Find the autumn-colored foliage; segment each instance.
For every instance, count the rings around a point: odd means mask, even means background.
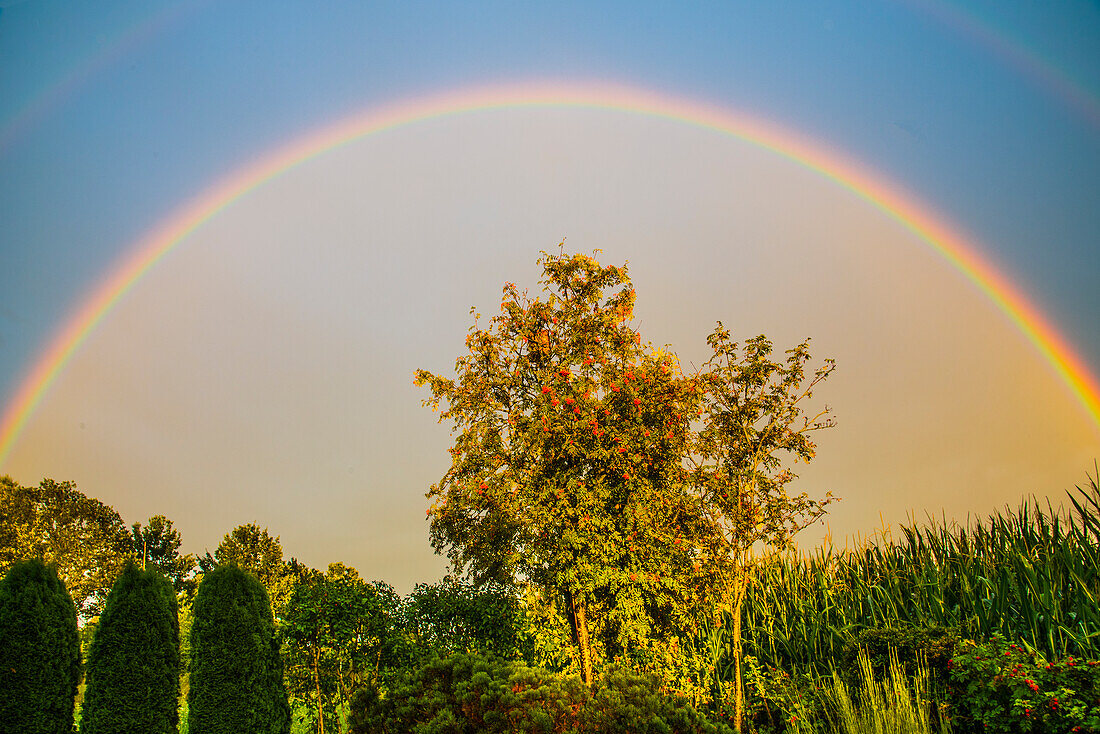
[[[739,615],[756,552],[786,545],[794,533],[823,514],[826,502],[786,492],[795,475],[783,465],[786,458],[811,460],[815,449],[807,434],[830,425],[827,408],[806,419],[802,405],[833,369],[832,361],[807,375],[808,342],[796,346],[781,361],[771,359],[772,343],[761,335],[740,348],[720,323],[708,341],[714,356],[697,372],[685,375],[673,353],[652,347],[631,325],[636,295],[625,267],[603,266],[590,256],[563,253],[541,257],[544,297],[532,297],[509,282],[504,288],[499,312],[484,327],[476,317],[452,380],[421,369],[415,379],[432,390],[426,402],[456,428],[450,469],[429,493],[432,544],[475,580],[527,581],[554,592],[568,618],[585,682],[592,683],[596,658],[631,657],[650,642],[691,628],[700,608]]]
[[[545,299],[533,298],[510,283],[505,286],[499,312],[484,328],[475,323],[467,338],[468,353],[456,361],[457,380],[419,370],[416,381],[431,388],[430,406],[443,408],[440,421],[453,421],[458,432],[448,473],[430,490],[432,544],[476,580],[528,580],[560,594],[574,633],[585,681],[593,681],[593,631],[599,634],[609,654],[625,653],[657,625],[668,624],[687,591],[682,569],[691,567],[701,508],[686,486],[683,459],[701,391],[698,381],[684,379],[674,356],[650,349],[631,326],[635,294],[624,267],[602,266],[590,256],[543,255]]]

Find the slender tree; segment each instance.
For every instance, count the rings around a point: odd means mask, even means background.
[[[88,658],[85,695],[80,726],[81,734],[175,734],[178,726],[179,672],[179,635],[176,596],[171,583],[154,569],[145,571],[129,563],[112,588],[97,627]]]
[[[315,573],[297,583],[280,625],[280,632],[285,642],[284,653],[287,686],[295,700],[303,704],[313,719],[314,730],[320,734],[338,730],[338,709],[347,705],[354,690],[366,684],[377,689],[382,668],[392,664],[398,636],[395,621],[387,610],[387,595],[393,592],[384,583],[368,584],[361,579],[356,570],[341,563],[332,563],[326,574]]]
[[[80,654],[75,606],[54,568],[45,565],[41,560],[35,559],[14,564],[0,583],[0,734],[69,734],[73,728],[75,699],[80,676]]]
[[[808,340],[788,350],[783,358],[773,359],[773,345],[763,334],[739,345],[720,322],[707,340],[713,353],[699,376],[705,390],[701,424],[690,455],[694,463],[693,479],[703,512],[705,532],[700,534],[696,565],[712,599],[713,624],[721,624],[724,614],[730,617],[733,629],[735,725],[741,730],[744,698],[741,670],[743,602],[762,556],[789,549],[795,534],[820,518],[834,498],[828,492],[823,499],[813,499],[806,493],[792,494],[787,489],[796,476],[788,466],[791,460],[809,462],[817,451],[810,434],[834,426],[828,406],[807,414],[806,409],[815,389],[835,370],[835,362],[828,358],[813,372],[807,370],[811,358]]]
[[[206,573],[200,585],[192,608],[190,685],[188,697],[190,734],[288,734],[290,727],[290,711],[283,681],[282,667],[269,598],[263,586],[257,579],[236,566],[222,565]]]

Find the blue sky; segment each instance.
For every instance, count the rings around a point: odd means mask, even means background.
[[[0,348],[0,400],[7,403],[40,350],[133,244],[183,202],[264,153],[350,114],[433,93],[493,83],[609,82],[697,101],[771,120],[864,163],[964,231],[1051,320],[1093,370],[1100,375],[1100,241],[1100,7],[1088,2],[935,2],[511,3],[69,2],[0,0]],[[317,236],[340,240],[339,226],[305,227],[321,210],[284,223],[266,249],[248,225],[278,219],[271,207],[287,208],[314,195],[335,202],[352,190],[385,202],[392,186],[370,181],[372,156],[390,156],[391,184],[402,179],[410,195],[385,209],[399,222],[427,218],[425,191],[448,197],[456,188],[433,189],[432,145],[451,156],[438,166],[454,175],[491,157],[492,135],[515,147],[514,162],[548,135],[539,119],[484,117],[377,142],[378,150],[347,151],[348,169],[305,169],[260,193],[226,213],[225,223],[242,242],[240,252],[214,248],[214,226],[148,276],[150,293],[129,296],[74,359],[71,388],[99,384],[104,404],[163,412],[131,394],[112,393],[94,376],[112,372],[98,358],[123,322],[164,335],[163,350],[219,331],[196,318],[188,338],[182,325],[202,308],[172,295],[224,276],[230,294],[234,272],[286,297],[255,318],[304,318],[309,306],[292,298],[290,280],[321,290],[344,267],[398,265],[400,257],[332,261],[312,275],[301,265],[249,267],[277,249],[289,262]],[[160,509],[137,488],[160,482],[175,464],[161,443],[138,447],[113,434],[86,452],[128,458],[129,471],[80,464],[77,450],[50,430],[74,405],[62,386],[4,468],[26,483],[44,476],[76,480],[85,491],[112,501],[130,522],[164,511],[201,547],[240,522],[264,519],[287,538],[292,515],[209,519]],[[786,218],[806,218],[804,237],[811,239],[829,211],[848,211],[802,174],[668,126],[622,123],[633,148],[616,149],[613,117],[563,121],[542,157],[600,150],[625,171],[632,156],[645,157],[671,179],[682,174],[683,233],[691,230],[691,202],[709,200],[671,160],[728,160],[759,177],[761,191],[781,191]],[[509,244],[511,273],[494,271],[454,289],[455,304],[491,303],[504,279],[534,282],[536,254],[565,236],[581,250],[604,246],[643,275],[653,269],[646,246],[623,248],[597,211],[570,219],[590,199],[557,201],[559,227],[520,226],[521,199],[507,213],[494,208],[497,188],[518,175],[504,160],[490,160],[480,181],[483,196],[463,198],[463,211],[440,209],[437,225],[476,227],[465,241],[469,262],[500,262],[502,245],[484,242],[495,231],[531,240]],[[1092,466],[1080,458],[1100,454],[1095,432],[1076,427],[1066,466],[1049,466],[1049,485],[1030,489],[1056,493]],[[239,366],[271,350],[251,337],[263,330],[243,318],[215,344],[232,346]],[[444,369],[456,354],[453,345],[444,360],[425,350],[381,367],[402,379],[416,367]],[[223,457],[192,479],[209,484],[222,471],[243,486],[256,466]],[[317,311],[324,318],[381,304],[348,293]],[[423,505],[421,478],[394,470],[386,481]],[[684,307],[684,319],[721,320],[736,328],[736,316]],[[338,545],[318,546],[314,563],[353,558]],[[817,478],[840,490],[853,457]],[[983,500],[1018,501],[1020,486],[977,493]],[[1015,351],[984,354],[988,370],[999,371]],[[226,296],[208,316],[248,310]],[[135,363],[152,348],[121,336]],[[608,167],[603,189],[632,187]],[[241,513],[255,506],[258,489],[241,489]],[[95,425],[103,408],[81,407],[89,417],[69,424]],[[866,527],[865,513],[845,520],[847,533]],[[624,189],[617,217],[627,222],[631,200]],[[757,262],[743,252],[718,269]],[[463,307],[452,324],[456,342],[465,328]],[[743,232],[766,233],[747,212]],[[155,329],[141,320],[142,313],[163,313]],[[370,444],[373,428],[361,427],[363,438],[346,449]],[[872,492],[867,478],[853,481],[853,493]],[[353,337],[336,331],[320,351]],[[318,398],[313,406],[344,404],[344,397]],[[331,490],[340,497],[362,490],[350,484]],[[118,424],[135,425],[133,414],[119,409]],[[405,343],[389,333],[387,347],[400,352]],[[421,175],[401,179],[402,160]],[[902,464],[922,460],[911,453],[890,458]],[[352,209],[324,209],[328,216],[351,216]],[[172,392],[162,384],[146,388],[159,397]],[[303,531],[295,542],[308,549],[314,541]],[[423,306],[432,314],[451,307],[441,302]],[[431,575],[429,560],[408,575]],[[370,318],[349,325],[373,333]],[[211,395],[227,388],[196,382]],[[423,441],[445,446],[445,434]],[[438,237],[426,224],[417,236]],[[542,211],[531,222],[554,221]]]

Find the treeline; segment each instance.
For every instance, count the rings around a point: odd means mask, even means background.
[[[428,720],[470,717],[458,730],[511,729],[530,718],[581,731],[603,731],[616,702],[675,725],[671,731],[720,731],[734,719],[728,704],[736,658],[730,641],[732,618],[714,626],[702,609],[696,627],[659,641],[629,659],[615,660],[597,645],[602,674],[593,687],[576,678],[580,666],[563,599],[533,586],[476,585],[453,577],[418,586],[404,598],[385,582],[363,580],[355,569],[335,561],[322,571],[284,557],[279,538],[251,523],[228,532],[215,551],[196,558],[180,554],[180,535],[165,518],[156,518],[130,538],[114,588],[90,592],[102,614],[84,618],[77,641],[77,602],[57,603],[70,595],[46,565],[12,568],[0,595],[0,651],[20,661],[37,659],[26,647],[26,604],[50,611],[54,632],[37,658],[49,662],[0,681],[0,699],[25,701],[29,689],[44,691],[51,702],[19,707],[56,714],[72,704],[82,673],[86,686],[79,708],[82,732],[112,731],[106,712],[135,687],[150,690],[136,731],[203,730],[204,670],[221,671],[233,690],[266,675],[266,717],[275,731],[353,732],[410,730]],[[855,549],[776,558],[764,564],[743,605],[746,697],[744,729],[762,732],[825,730],[836,703],[829,688],[835,672],[854,686],[864,655],[869,676],[889,679],[891,658],[908,673],[927,670],[925,700],[935,697],[940,717],[957,731],[1024,731],[1028,721],[1054,732],[1100,724],[1100,638],[1095,599],[1100,590],[1100,492],[1093,478],[1089,488],[1069,493],[1070,514],[1032,502],[967,526],[915,525],[901,528],[898,537]],[[27,489],[4,480],[11,492],[64,486],[70,505],[99,508],[96,517],[111,517],[114,511],[66,484]],[[9,588],[21,578],[40,588],[18,606]],[[32,537],[32,526],[20,527],[4,514],[3,538]],[[65,523],[43,506],[38,525],[64,535]],[[257,647],[211,648],[210,640],[268,640]],[[56,565],[80,578],[104,578],[100,568]],[[132,681],[135,658],[142,658],[142,687]],[[204,711],[232,712],[224,699]],[[250,674],[232,667],[252,660]]]
[[[203,591],[216,570],[231,568],[243,570],[263,592],[263,603],[279,657],[279,676],[294,715],[311,730],[337,732],[347,717],[352,693],[363,687],[378,691],[433,659],[466,652],[551,666],[560,672],[572,663],[569,640],[547,621],[558,612],[533,590],[525,595],[493,583],[478,587],[450,576],[434,584],[420,584],[404,598],[386,582],[362,580],[357,570],[337,561],[320,571],[284,555],[279,537],[253,523],[238,526],[225,535],[216,549],[201,556],[181,553],[182,535],[164,515],[126,527],[116,509],[80,492],[74,483],[45,479],[37,486],[23,486],[6,476],[0,482],[0,573],[6,573],[25,559],[40,559],[39,576],[54,574],[54,597],[70,599],[74,633],[79,627],[78,681],[96,660],[113,653],[121,661],[132,651],[154,648],[150,636],[170,642],[178,661],[166,662],[176,677],[172,711],[179,697],[186,723],[196,648],[201,645]],[[132,609],[135,585],[167,605],[155,622]],[[104,683],[89,675],[79,710],[85,712],[104,696]],[[53,668],[61,657],[52,651],[45,666]],[[145,598],[139,609],[161,604]],[[94,716],[83,725],[95,732]],[[18,685],[40,686],[27,678]]]

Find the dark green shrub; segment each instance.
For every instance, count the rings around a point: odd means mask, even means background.
[[[908,671],[915,670],[918,661],[923,659],[932,680],[938,683],[946,682],[948,674],[948,663],[960,641],[957,632],[949,628],[900,626],[896,627],[878,627],[865,629],[845,644],[839,663],[847,683],[856,682],[858,667],[857,660],[861,649],[866,651],[876,678],[884,678],[888,673],[890,665],[890,650],[894,651],[901,666]]]
[[[81,717],[80,734],[175,734],[178,724],[179,668],[179,636],[176,598],[171,583],[156,571],[144,571],[129,563],[111,589],[93,639],[87,665],[87,683]]]
[[[655,680],[621,672],[610,672],[590,691],[577,676],[564,676],[514,662],[461,654],[445,659],[435,659],[415,671],[411,671],[383,696],[368,688],[353,695],[349,723],[352,734],[384,733],[453,734],[480,732],[576,732],[580,734],[607,734],[622,732],[694,734],[728,732],[727,726],[707,721],[684,701],[659,689]]]
[[[467,652],[511,659],[522,658],[532,664],[534,643],[530,638],[525,612],[514,593],[505,587],[490,583],[479,587],[450,575],[434,585],[418,584],[408,598],[405,611],[409,627],[424,650],[443,656]]]
[[[80,675],[80,654],[75,607],[69,594],[53,568],[45,566],[40,560],[31,560],[13,565],[0,583],[0,734],[69,734],[73,728],[75,699]]]
[[[1010,644],[998,635],[987,643],[963,642],[950,662],[950,678],[949,699],[954,717],[953,726],[955,732],[1041,732],[1048,734],[1100,731],[1100,661],[1068,657],[1051,662],[1017,644]]]
[[[189,734],[288,734],[290,727],[290,712],[282,677],[282,668],[269,599],[264,587],[252,576],[234,566],[220,566],[206,573],[196,595],[192,609],[190,686],[188,694]]]

